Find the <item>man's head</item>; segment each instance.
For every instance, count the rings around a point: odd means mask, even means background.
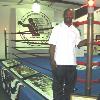
[[[29,23],[32,23],[34,21],[32,20],[34,19],[30,18],[28,19]]]
[[[64,12],[64,23],[68,25],[70,25],[72,23],[73,15],[74,15],[73,10],[68,8],[68,10],[67,8]]]

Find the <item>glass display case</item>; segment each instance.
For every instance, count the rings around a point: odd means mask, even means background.
[[[10,69],[14,74],[15,74],[21,78],[26,79],[29,77],[33,76],[35,74],[39,73],[39,72],[31,68],[24,65],[19,65]]]
[[[53,100],[53,96],[52,93],[53,95],[52,86],[52,78],[51,78],[48,76],[40,73],[35,75],[34,76],[29,78],[25,80],[24,81],[34,89],[42,95],[49,100]]]
[[[35,70],[27,66],[22,64],[16,60],[14,59],[11,60],[6,60],[2,62],[5,66],[7,69],[8,67],[10,71],[20,78],[24,78],[22,79],[26,78],[25,79],[32,75],[37,74],[35,73],[40,73]]]
[[[12,59],[14,60],[7,60],[3,61],[3,63],[6,69],[11,72],[13,76],[14,74],[15,78],[16,78],[23,83],[28,86],[31,87],[32,90],[34,90],[42,96],[47,100],[53,100],[53,96],[52,85],[52,78],[47,75],[44,74],[38,71],[33,69],[34,68],[30,68],[30,67],[23,64],[22,64],[16,60]]]
[[[2,62],[5,66],[6,67],[8,68],[15,67],[15,66],[20,64],[21,63],[14,59],[10,59],[6,60],[2,61]]]

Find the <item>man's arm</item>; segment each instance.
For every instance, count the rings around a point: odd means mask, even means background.
[[[83,39],[85,40],[80,41],[78,45],[76,46],[79,48],[83,46],[87,46],[87,39]]]
[[[24,24],[20,21],[18,21],[18,25],[22,25],[24,27],[28,27],[28,24]]]
[[[50,50],[49,48],[50,56],[50,61],[52,69],[52,70],[56,68],[56,63],[54,59],[55,49],[56,46],[52,44],[50,44]]]

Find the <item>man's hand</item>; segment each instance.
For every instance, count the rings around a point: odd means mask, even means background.
[[[87,39],[83,39],[85,40],[80,41],[78,45],[76,46],[79,48],[83,46],[87,46]]]

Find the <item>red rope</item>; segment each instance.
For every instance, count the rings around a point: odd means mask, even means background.
[[[83,21],[79,22],[80,21],[73,22],[73,26],[74,24],[77,28],[79,25],[87,24],[89,22],[87,20]],[[93,21],[93,24],[97,24],[100,25],[100,21]]]
[[[100,41],[96,41],[95,40],[94,45],[100,45]]]
[[[86,65],[86,62],[78,61],[77,60],[77,64],[80,65]],[[93,62],[92,65],[94,66],[98,66],[99,67],[100,66],[100,62]]]
[[[86,62],[78,61],[77,60],[77,64],[80,65],[86,65]]]
[[[86,81],[85,79],[81,79],[80,77],[77,77],[77,81],[83,83],[87,82]],[[100,83],[100,79],[96,79],[94,80],[89,81],[92,83]]]

